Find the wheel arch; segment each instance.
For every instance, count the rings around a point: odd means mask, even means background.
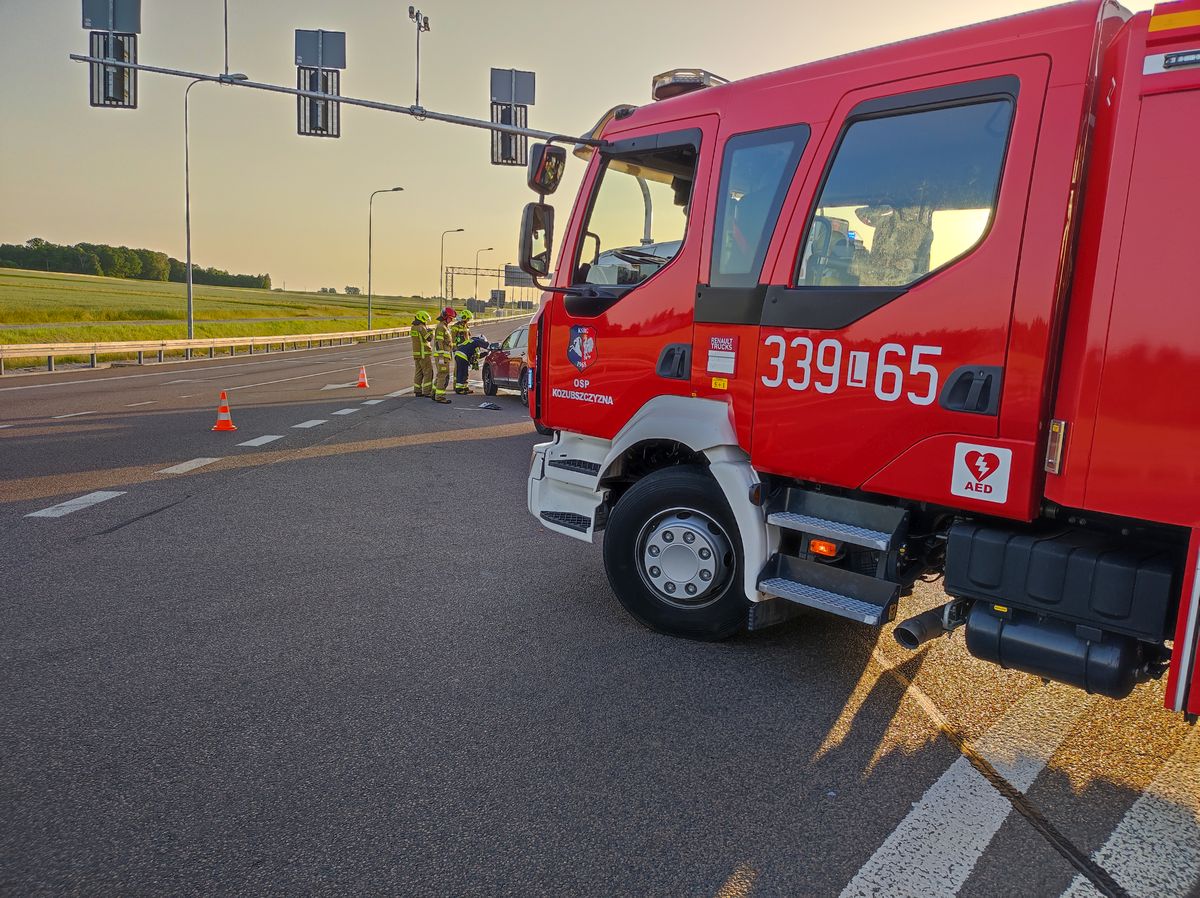
[[[702,464],[721,489],[737,523],[742,544],[746,595],[756,596],[758,575],[776,546],[767,527],[763,510],[750,502],[750,490],[760,479],[750,463],[749,455],[739,446],[729,406],[720,401],[678,396],[663,396],[652,399],[637,412],[615,437],[601,465],[598,482],[607,489],[606,505],[612,506],[630,485],[653,471],[679,463]]]

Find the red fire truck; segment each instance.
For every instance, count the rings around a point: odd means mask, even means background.
[[[552,268],[553,209],[543,201],[556,185],[567,151],[551,144],[532,147],[530,184],[544,196],[524,210],[520,262],[548,291],[532,328],[531,415],[555,435],[535,448],[528,484],[528,507],[546,529],[587,541],[603,530],[605,568],[618,599],[641,622],[668,633],[708,640],[765,627],[810,607],[875,626],[891,622],[916,581],[943,572],[948,604],[895,625],[894,636],[909,649],[959,626],[976,657],[1116,698],[1165,671],[1167,706],[1200,714],[1198,636],[1200,516],[1200,0],[1166,3],[1134,16],[1113,2],[1081,1],[730,83],[701,70],[674,71],[655,78],[653,104],[615,107],[592,132],[604,145],[577,147],[588,166]]]

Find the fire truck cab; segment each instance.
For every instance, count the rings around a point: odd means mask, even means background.
[[[605,570],[621,603],[648,626],[692,638],[721,638],[780,622],[809,607],[877,626],[890,622],[917,579],[944,572],[948,604],[898,624],[893,633],[908,648],[961,626],[976,657],[1115,697],[1168,670],[1167,706],[1200,714],[1200,672],[1197,668],[1200,424],[1200,0],[1181,0],[1135,16],[1107,0],[1080,1],[730,83],[697,69],[657,77],[655,103],[615,108],[591,132],[604,146],[576,148],[588,165],[531,333],[531,415],[555,435],[535,448],[528,485],[528,507],[546,529],[587,541],[603,530]],[[535,202],[522,225],[521,265],[537,277],[547,276],[555,243],[552,208]],[[530,165],[554,159],[542,146]]]

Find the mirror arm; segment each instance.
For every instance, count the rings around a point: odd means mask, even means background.
[[[541,283],[536,277],[531,277],[533,283],[536,288],[545,292],[588,298],[605,299],[616,299],[618,295],[608,291],[599,289],[593,286],[583,287],[558,287]]]

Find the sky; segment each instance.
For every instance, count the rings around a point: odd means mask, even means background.
[[[522,169],[489,165],[489,133],[343,105],[341,139],[298,137],[294,98],[205,82],[190,93],[193,261],[241,273],[270,273],[275,286],[306,290],[367,284],[368,197],[373,190],[401,185],[405,190],[375,199],[373,285],[376,293],[436,295],[441,231],[463,227],[445,238],[446,265],[474,266],[478,249],[481,267],[514,261],[520,208],[531,199]],[[735,79],[1046,5],[1038,1],[858,0],[852,4],[775,0],[667,0],[584,3],[577,0],[428,0],[420,5],[432,28],[421,39],[421,101],[428,109],[487,119],[489,68],[515,68],[537,72],[537,96],[528,121],[533,128],[579,134],[617,103],[648,103],[651,76],[672,68],[698,66]],[[67,58],[88,49],[79,0],[0,0],[0,242],[22,242],[35,235],[57,243],[97,242],[151,248],[184,258],[183,79],[142,73],[137,111],[92,109],[88,104],[86,67]],[[345,30],[348,68],[342,74],[342,95],[407,105],[414,101],[415,33],[404,3],[387,0],[228,0],[230,69],[260,81],[294,86],[293,29]],[[218,74],[223,67],[222,0],[143,0],[140,63]],[[573,157],[554,202],[564,221],[584,166]],[[1137,0],[1124,4],[1135,11],[1153,6]]]

